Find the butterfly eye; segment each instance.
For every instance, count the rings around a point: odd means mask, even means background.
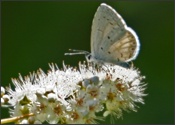
[[[87,55],[86,54],[86,58],[89,62],[91,59],[91,54]]]
[[[91,55],[88,55],[88,60],[92,59],[91,58]]]

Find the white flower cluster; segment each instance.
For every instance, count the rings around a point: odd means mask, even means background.
[[[15,86],[15,90],[8,88],[8,94],[9,98],[8,103],[14,107],[10,111],[11,117],[22,116],[28,116],[17,120],[16,123],[21,124],[37,124],[47,122],[50,124],[75,124],[82,123],[90,124],[97,123],[97,120],[103,120],[106,116],[111,115],[113,120],[113,118],[120,118],[122,115],[122,110],[127,110],[136,111],[136,107],[135,102],[143,103],[143,96],[147,95],[145,93],[144,95],[145,85],[142,81],[144,77],[140,75],[139,71],[133,68],[128,69],[115,65],[108,65],[96,66],[88,64],[89,65],[79,63],[79,69],[77,69],[63,65],[64,69],[60,70],[57,66],[53,64],[49,65],[51,69],[46,75],[40,68],[37,73],[30,73],[30,76],[28,76],[23,79],[21,75],[19,75],[19,79],[13,79],[12,81]],[[100,116],[98,112],[102,112],[104,116]]]

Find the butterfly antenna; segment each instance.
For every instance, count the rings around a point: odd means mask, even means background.
[[[72,55],[85,54],[85,55],[90,53],[88,51],[80,50],[70,49],[68,50],[74,52],[72,53],[66,53],[63,55]]]

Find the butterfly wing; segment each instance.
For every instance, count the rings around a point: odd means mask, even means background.
[[[92,25],[91,38],[91,53],[97,60],[101,60],[105,62],[109,62],[113,63],[118,62],[125,62],[133,60],[137,56],[139,47],[139,42],[137,36],[134,31],[130,28],[127,27],[125,22],[119,14],[111,7],[103,3],[98,7],[96,14],[95,12],[95,14]]]

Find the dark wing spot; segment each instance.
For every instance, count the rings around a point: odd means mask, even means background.
[[[106,18],[104,15],[103,18]]]
[[[101,50],[103,50],[103,47],[101,47]]]
[[[109,35],[108,38],[109,39],[110,39]]]
[[[129,36],[133,39],[135,37],[133,36]]]
[[[108,51],[108,54],[110,54],[112,53]]]
[[[130,59],[132,56],[132,54],[130,54],[129,57]]]
[[[114,24],[110,22],[111,26],[112,25]]]

